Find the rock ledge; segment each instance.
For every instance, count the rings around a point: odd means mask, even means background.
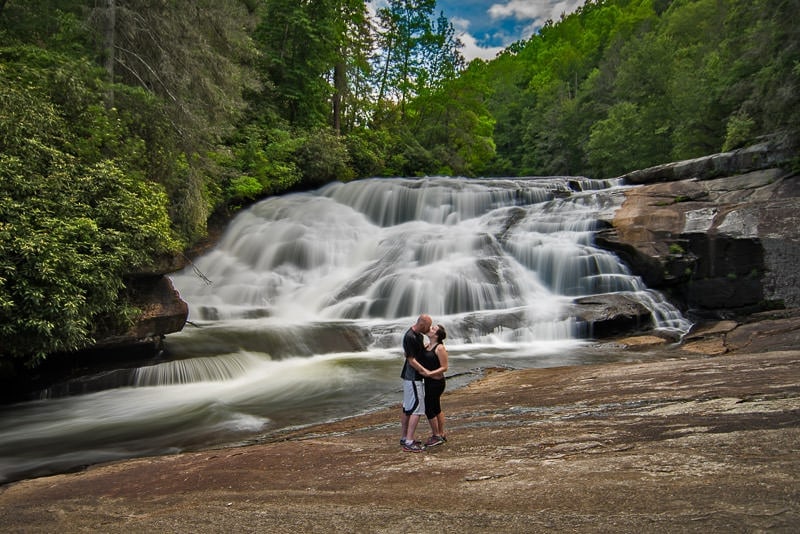
[[[264,443],[243,447],[134,460],[93,467],[84,472],[25,481],[5,486],[0,494],[0,519],[6,532],[205,532],[293,530],[307,532],[526,532],[550,530],[584,532],[795,532],[800,520],[800,350],[701,358],[675,349],[658,355],[659,361],[488,373],[485,378],[464,388],[446,393],[443,402],[448,417],[449,439],[445,445],[420,454],[401,453],[397,444],[397,412],[393,409],[273,436]]]

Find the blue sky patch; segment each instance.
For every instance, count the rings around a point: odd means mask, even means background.
[[[570,13],[585,2],[583,0],[437,0],[437,12],[442,11],[455,27],[464,45],[463,53],[468,60],[478,57],[490,59],[507,46],[519,40],[529,38],[549,19],[558,20],[563,13]]]

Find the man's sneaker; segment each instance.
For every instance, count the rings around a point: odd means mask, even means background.
[[[425,446],[428,447],[434,447],[442,444],[446,441],[445,440],[442,436],[433,435],[425,442]]]
[[[414,443],[408,444],[403,441],[402,449],[406,452],[420,452],[424,451],[424,447],[417,441],[412,442]]]

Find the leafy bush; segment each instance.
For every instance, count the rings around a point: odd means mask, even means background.
[[[230,175],[225,187],[224,201],[227,206],[239,206],[243,200],[253,200],[271,194],[279,193],[288,189],[299,182],[301,178],[300,172],[294,160],[294,154],[301,141],[291,136],[288,132],[277,129],[266,130],[254,125],[242,129],[232,142],[231,155],[220,157],[219,162],[221,166],[228,169]]]
[[[321,129],[311,132],[297,152],[298,166],[302,174],[304,185],[315,187],[337,180],[347,181],[354,177],[353,171],[349,166],[349,157],[347,148],[341,139],[331,131],[326,129]]]
[[[127,325],[132,312],[119,297],[124,288],[123,275],[149,263],[155,255],[178,249],[179,245],[173,237],[167,212],[167,197],[162,187],[122,168],[114,160],[84,157],[85,149],[73,132],[81,130],[64,119],[67,106],[58,104],[49,96],[49,87],[37,84],[36,74],[20,68],[10,77],[11,66],[7,62],[0,70],[0,173],[0,350],[4,357],[20,358],[32,366],[48,353],[79,349],[91,343],[99,324]],[[92,126],[100,138],[109,133],[104,121],[94,121]]]
[[[258,197],[262,192],[262,184],[254,177],[244,175],[233,179],[230,184],[230,197],[232,201],[252,200]]]
[[[748,142],[752,142],[756,124],[755,121],[746,114],[740,114],[729,117],[726,129],[726,137],[721,150],[728,151],[745,146]]]
[[[385,148],[388,132],[364,129],[351,132],[345,139],[349,157],[350,165],[357,177],[373,177],[379,175],[382,171],[385,165]]]

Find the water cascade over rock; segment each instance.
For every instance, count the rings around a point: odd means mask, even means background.
[[[405,322],[423,311],[448,324],[451,338],[473,343],[492,339],[530,343],[558,339],[587,338],[597,334],[593,326],[601,316],[618,316],[623,308],[636,307],[632,315],[642,328],[658,328],[681,333],[690,325],[660,294],[648,290],[616,256],[592,245],[601,218],[607,218],[622,203],[624,187],[615,182],[579,178],[483,179],[428,178],[424,179],[378,179],[332,184],[314,192],[277,197],[262,201],[235,219],[214,251],[196,262],[211,284],[187,271],[173,279],[182,297],[192,305],[190,320],[211,322],[262,317],[280,318],[289,322],[340,321],[369,322],[380,339],[381,323]],[[616,299],[595,296],[616,293]],[[604,311],[597,313],[598,302]]]

